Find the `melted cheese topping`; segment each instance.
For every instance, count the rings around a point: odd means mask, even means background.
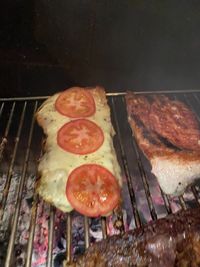
[[[37,189],[38,193],[47,201],[51,203],[61,210],[67,212],[73,209],[68,201],[65,193],[68,176],[73,169],[83,164],[96,163],[108,169],[117,179],[121,186],[121,173],[114,149],[112,139],[114,132],[111,122],[110,115],[110,110],[107,104],[105,94],[103,90],[99,88],[90,90],[94,98],[96,107],[96,111],[94,115],[86,118],[96,123],[102,130],[104,134],[104,141],[101,147],[96,151],[90,154],[84,155],[79,155],[67,152],[57,145],[57,132],[64,124],[72,120],[72,119],[60,114],[55,108],[54,104],[59,94],[54,95],[44,102],[37,114],[38,123],[42,126],[47,138],[45,148],[46,153],[43,156],[39,164],[38,170],[42,174]]]

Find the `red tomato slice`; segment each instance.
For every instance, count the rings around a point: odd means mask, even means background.
[[[60,147],[66,151],[76,154],[88,154],[93,152],[97,150],[103,143],[104,139],[104,135],[100,127],[98,126],[93,122],[89,120],[85,119],[77,119],[79,120],[74,120],[67,123],[59,129],[57,136],[57,142]]]
[[[57,111],[63,115],[73,118],[87,117],[92,116],[95,112],[96,109],[95,104],[93,97],[90,92],[82,88],[76,87],[74,87],[67,90],[66,90],[59,95],[55,103],[55,107]]]
[[[91,217],[95,217],[107,215],[111,211],[118,206],[120,197],[120,189],[117,181],[110,171],[103,167],[99,165],[95,164],[85,164],[73,170],[69,176],[66,187],[66,196],[72,207],[80,213],[87,216]]]

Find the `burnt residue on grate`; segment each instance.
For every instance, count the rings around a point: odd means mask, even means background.
[[[122,192],[122,208],[113,215],[106,218],[99,218],[93,219],[82,216],[74,211],[69,214],[65,214],[46,203],[35,194],[35,182],[37,178],[37,170],[38,160],[41,154],[41,145],[43,137],[42,131],[35,122],[34,113],[46,97],[35,97],[0,99],[0,200],[0,266],[31,266],[40,267],[61,266],[64,259],[71,260],[73,256],[81,254],[90,244],[108,236],[132,229],[153,220],[163,217],[180,209],[184,209],[198,206],[200,202],[200,188],[198,184],[189,187],[183,196],[174,198],[164,195],[161,191],[155,178],[151,173],[151,168],[149,163],[138,148],[128,124],[124,97],[125,93],[107,93],[108,100],[111,110],[112,120],[116,133],[114,144],[122,172],[123,185]],[[200,102],[200,91],[190,91],[174,92],[165,92],[171,97],[183,101],[196,113],[199,120],[200,116],[199,106]],[[164,93],[163,92],[139,92],[150,96],[156,93]]]

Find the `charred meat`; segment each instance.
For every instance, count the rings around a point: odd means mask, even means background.
[[[123,235],[110,237],[107,239],[94,244],[86,250],[85,254],[81,256],[68,266],[79,267],[174,267],[185,267],[189,266],[196,267],[200,266],[200,208],[179,212],[162,219],[150,223],[142,228],[139,228],[128,232]]]

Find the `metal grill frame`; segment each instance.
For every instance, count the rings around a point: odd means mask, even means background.
[[[17,103],[23,103],[23,107],[16,135],[11,159],[7,173],[7,178],[2,197],[0,209],[0,222],[1,222],[5,206],[12,177],[13,169],[15,164],[16,156],[20,139],[25,116],[28,111],[27,106],[29,102],[35,103],[34,104],[33,112],[30,125],[27,144],[24,161],[22,168],[22,172],[17,191],[17,198],[15,211],[12,217],[12,229],[8,245],[6,258],[5,267],[11,266],[11,261],[14,245],[20,209],[22,198],[21,198],[26,179],[27,166],[28,167],[34,128],[35,126],[35,114],[40,102],[48,98],[48,96],[38,96],[34,97],[28,97],[0,98],[0,120],[6,103],[11,103],[11,109],[2,138],[0,145],[0,165],[3,158],[4,151],[7,145],[10,128],[13,121],[13,117]],[[123,171],[126,178],[127,186],[132,206],[136,227],[140,227],[142,224],[140,216],[137,207],[135,191],[132,185],[132,177],[129,170],[127,159],[127,154],[123,144],[123,137],[121,133],[121,126],[118,117],[118,107],[115,100],[120,98],[121,103],[125,105],[124,98],[126,92],[120,92],[116,93],[106,93],[111,110],[114,127],[116,131]],[[157,215],[149,188],[148,181],[140,156],[139,149],[134,139],[132,138],[133,147],[135,151],[137,159],[137,162],[146,195],[148,205],[152,220],[157,220]],[[39,199],[35,193],[34,197],[30,222],[29,235],[26,254],[26,267],[31,266],[33,244],[38,203]],[[186,96],[189,94],[200,106],[200,90],[185,90],[173,91],[151,91],[133,92],[136,94],[164,94],[181,95],[189,106],[193,108]],[[49,267],[53,266],[52,254],[53,248],[54,224],[55,210],[54,206],[50,206],[48,240],[48,245],[47,266]],[[71,252],[71,231],[72,227],[71,222],[71,213],[66,214],[66,239],[67,243],[66,252],[66,261],[70,262],[72,257]],[[89,218],[84,217],[85,245],[86,249],[90,245],[89,230]],[[162,193],[163,200],[165,204],[166,212],[168,214],[172,213],[169,197]],[[200,205],[200,194],[196,186],[192,186],[191,190],[197,205]],[[103,239],[107,237],[106,226],[106,218],[101,218]],[[178,198],[182,209],[187,209],[187,203],[185,203],[184,197],[182,196]],[[122,222],[122,216],[119,212],[118,219]],[[197,116],[200,122],[200,112]],[[123,227],[121,227],[121,231],[123,231]]]

